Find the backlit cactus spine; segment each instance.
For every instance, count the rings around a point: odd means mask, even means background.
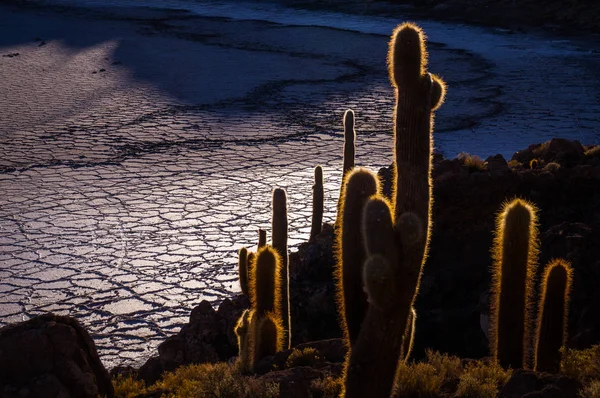
[[[316,166],[314,172],[313,198],[312,215],[311,229],[309,241],[313,241],[317,235],[321,232],[323,220],[324,198],[323,175],[323,170],[321,166]]]
[[[402,359],[402,346],[409,316],[417,293],[422,269],[427,253],[430,229],[431,205],[431,170],[433,113],[443,102],[445,87],[443,80],[425,71],[427,57],[423,31],[413,24],[402,24],[395,29],[389,46],[388,59],[390,79],[395,88],[396,102],[394,126],[395,152],[395,178],[393,190],[394,203],[390,203],[380,195],[369,199],[363,211],[363,236],[368,256],[363,268],[364,286],[368,296],[369,306],[357,339],[351,348],[346,367],[344,396],[348,398],[361,397],[388,398],[392,390],[398,362]]]
[[[491,353],[503,368],[523,368],[527,366],[531,351],[530,345],[531,335],[533,281],[538,253],[537,210],[534,204],[522,199],[515,199],[505,203],[497,217],[494,244],[492,252],[494,260],[492,271],[492,295],[490,313],[490,335]]]
[[[536,328],[536,341],[534,370],[545,372],[557,372],[560,368],[561,355],[560,350],[566,343],[567,337],[567,327],[569,299],[572,283],[572,268],[569,262],[562,259],[555,259],[549,263],[544,272],[538,310],[539,311]]]
[[[343,186],[342,202],[340,207],[341,221],[336,232],[337,244],[337,263],[335,273],[337,284],[337,300],[340,311],[342,329],[344,330],[347,341],[352,345],[357,340],[361,325],[364,319],[368,305],[367,298],[363,288],[362,275],[362,267],[366,258],[366,254],[362,236],[362,211],[367,200],[378,191],[378,180],[372,172],[362,168],[354,168],[347,176]]]
[[[409,318],[407,322],[407,326],[403,338],[402,358],[406,363],[409,359],[412,352],[416,327],[417,314],[415,309],[411,307],[411,311],[409,314]]]
[[[291,322],[289,310],[289,271],[288,248],[288,228],[287,205],[287,195],[284,189],[278,188],[273,191],[272,206],[273,206],[272,223],[272,247],[279,253],[281,260],[280,287],[281,291],[281,314],[282,324],[284,331],[283,342],[286,349],[290,348],[291,344]]]

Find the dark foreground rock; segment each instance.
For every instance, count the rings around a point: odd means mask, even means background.
[[[74,318],[47,314],[19,323],[6,326],[0,329],[0,396],[4,398],[46,398],[65,397],[82,398],[113,397],[114,393],[109,375],[99,359],[94,342],[85,329]]]
[[[531,371],[519,369],[513,372],[511,377],[499,394],[499,398],[519,398],[523,397],[532,398],[575,398],[579,397],[578,392],[582,385],[576,380],[566,376],[543,373],[538,373]]]

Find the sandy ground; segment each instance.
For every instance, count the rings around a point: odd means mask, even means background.
[[[288,189],[292,247],[305,239],[309,230],[313,166],[324,165],[326,182],[326,220],[332,220],[339,184],[341,161],[341,116],[347,107],[356,110],[358,135],[357,163],[375,168],[388,164],[391,158],[391,114],[393,98],[385,70],[386,36],[310,26],[287,26],[272,22],[193,17],[183,12],[140,10],[101,11],[29,9],[0,6],[0,209],[0,323],[14,322],[45,311],[74,315],[90,329],[107,366],[145,360],[164,337],[176,331],[187,319],[190,309],[204,299],[216,304],[236,290],[236,249],[255,244],[257,227],[269,228],[271,189],[278,186]],[[441,74],[450,85],[449,98],[437,117],[436,147],[450,157],[464,150],[484,156],[499,153],[506,155],[531,143],[557,136],[580,139],[584,144],[600,143],[598,52],[584,41],[514,35],[476,28],[428,23],[431,71]]]

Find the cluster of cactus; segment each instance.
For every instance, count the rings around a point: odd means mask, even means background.
[[[390,79],[395,89],[396,101],[394,120],[395,157],[392,202],[383,196],[377,176],[366,169],[354,168],[344,178],[336,228],[338,253],[337,277],[338,283],[338,300],[344,332],[350,345],[345,367],[344,397],[389,397],[393,387],[397,365],[410,354],[416,315],[413,308],[428,247],[431,212],[431,169],[433,112],[442,104],[446,87],[440,78],[426,72],[426,51],[423,31],[413,24],[402,24],[396,28],[390,42],[388,57]]]
[[[533,313],[534,304],[533,290],[535,270],[538,254],[537,209],[535,205],[523,199],[515,199],[505,203],[497,218],[497,226],[493,252],[494,256],[490,332],[491,353],[499,364],[506,368],[531,368],[531,354],[533,354],[533,369],[541,371],[558,371],[560,364],[560,348],[566,344],[567,328],[568,301],[572,277],[572,269],[567,261],[560,259],[552,260],[546,268],[541,282],[540,295],[537,307],[539,311],[534,331],[532,331],[534,320]]]
[[[253,253],[244,248],[239,250],[239,280],[242,293],[249,297],[251,305],[251,309],[244,312],[238,321],[235,332],[238,337],[239,357],[240,366],[243,371],[250,371],[253,365],[266,356],[272,355],[281,350],[289,348],[291,339],[291,325],[289,311],[289,282],[287,238],[287,196],[285,190],[278,188],[273,191],[272,245],[266,245],[266,231],[259,229],[259,240],[257,252]]]

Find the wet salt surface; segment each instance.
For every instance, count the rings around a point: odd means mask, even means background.
[[[333,220],[341,172],[341,116],[347,107],[357,111],[357,164],[375,168],[391,162],[391,112],[394,100],[385,69],[386,36],[397,21],[381,18],[337,17],[324,13],[286,13],[282,8],[240,7],[237,15],[227,13],[228,2],[203,4],[204,18],[177,12],[103,8],[93,13],[74,11],[57,14],[47,10],[0,12],[0,29],[12,34],[0,38],[0,54],[19,53],[17,57],[0,57],[0,92],[7,95],[0,110],[0,287],[0,325],[48,311],[75,316],[91,330],[106,366],[144,361],[165,337],[178,331],[192,308],[204,299],[216,304],[238,290],[236,270],[236,249],[256,244],[258,227],[269,229],[271,189],[284,186],[289,195],[290,241],[292,248],[305,240],[310,229],[311,191],[314,165],[324,165],[326,185],[325,220]],[[584,143],[600,143],[598,53],[584,42],[558,41],[544,37],[499,34],[477,28],[423,22],[430,39],[430,70],[443,76],[450,86],[449,97],[436,118],[436,147],[450,157],[463,150],[483,156],[498,153],[508,156],[517,149],[557,136],[579,139]],[[316,21],[346,30],[318,27]],[[204,17],[237,16],[235,20]]]

